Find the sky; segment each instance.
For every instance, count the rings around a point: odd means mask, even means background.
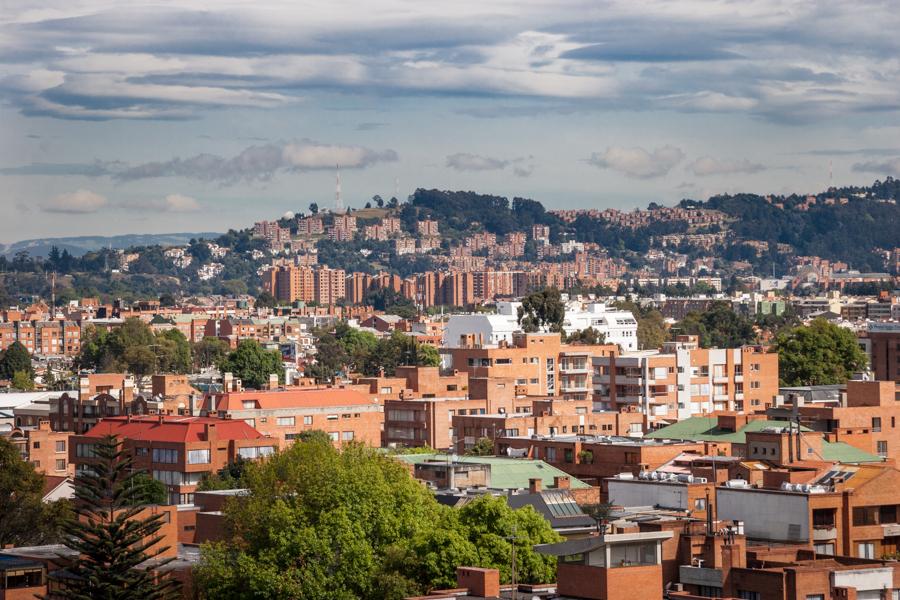
[[[863,184],[900,172],[900,13],[893,2],[833,1],[483,0],[235,1],[7,0],[0,4],[0,244],[37,237],[228,230],[295,211],[334,206],[336,165],[340,165],[344,205],[360,207],[374,195],[404,199],[419,186],[535,198],[550,208],[632,208],[724,193],[808,193],[834,185]]]

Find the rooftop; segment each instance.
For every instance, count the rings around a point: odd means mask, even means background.
[[[242,420],[221,419],[207,417],[159,416],[106,417],[83,435],[87,437],[101,437],[107,435],[114,435],[121,439],[127,439],[148,441],[189,443],[207,441],[207,429],[210,425],[214,426],[219,439],[228,440],[251,440],[265,438],[262,434]]]
[[[454,458],[455,464],[488,464],[491,468],[491,487],[497,489],[529,489],[529,479],[539,478],[543,480],[545,488],[552,483],[554,477],[569,477],[571,489],[587,489],[589,485],[540,460],[499,457],[459,456]],[[447,461],[449,456],[442,454],[398,454],[393,456],[399,460],[411,465],[430,462]]]

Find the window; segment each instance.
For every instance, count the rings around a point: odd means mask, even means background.
[[[328,434],[331,441],[333,442],[338,441],[339,437],[339,433],[337,432],[329,432]]]
[[[876,516],[878,511],[878,507],[855,507],[853,510],[853,524],[856,526],[876,525]]]
[[[880,432],[881,430],[881,418],[879,417],[873,417],[872,420],[872,424],[871,428],[873,432]]]
[[[556,462],[556,448],[549,447],[545,449],[545,459],[549,462]]]
[[[391,394],[392,392],[392,387],[384,387],[384,386],[380,388],[380,394]]]
[[[289,417],[277,417],[276,422],[278,426],[295,426],[295,417],[291,416]]]
[[[753,389],[759,389],[760,387],[761,382],[757,381],[751,381],[750,384],[750,388]]]
[[[816,554],[826,555],[830,556],[834,556],[834,543],[821,543],[819,544],[814,544],[814,550]]]
[[[311,416],[304,416],[303,420],[303,424],[306,425],[312,425],[313,423],[313,417]]]
[[[152,451],[152,463],[173,464],[178,462],[178,451],[174,449],[158,448],[154,448]]]
[[[326,417],[328,421],[338,420],[339,418],[337,414],[336,414],[330,414]]]
[[[706,499],[704,498],[696,498],[694,501],[694,510],[698,511],[701,510],[705,510],[706,508]]]
[[[76,456],[86,458],[92,458],[96,456],[96,444],[76,444]]]
[[[246,423],[252,427],[255,427],[255,419],[253,418],[247,418],[249,419],[244,419],[245,423]]]
[[[34,441],[32,447],[35,449],[39,449],[40,447],[40,442],[36,441]]]
[[[66,450],[66,442],[64,441],[58,441],[55,443],[56,451],[57,452],[65,452]]]
[[[738,598],[745,600],[760,600],[760,593],[755,591],[738,590]]]
[[[257,408],[257,402],[254,400],[244,400],[243,402],[242,400],[242,405],[243,409],[253,409]]]
[[[866,559],[874,559],[875,549],[875,544],[871,542],[866,542],[857,544],[858,550],[858,557]],[[807,596],[808,600],[811,597]]]
[[[147,456],[149,452],[149,448],[145,447],[135,447],[135,456],[141,457],[146,456]]]
[[[722,588],[718,587],[703,585],[698,586],[699,590],[699,595],[701,596],[713,598],[718,598],[722,597]]]
[[[200,450],[189,450],[187,453],[187,460],[188,464],[206,464],[210,463],[210,449],[202,449]]]
[[[822,594],[808,594],[810,595],[806,595],[806,600],[824,600],[824,595]]]
[[[65,459],[57,459],[56,462],[56,469],[57,471],[61,471],[66,470],[67,466],[67,463]]]
[[[888,441],[877,441],[876,445],[877,449],[877,454],[882,457],[887,457],[888,453]]]
[[[268,456],[274,453],[274,446],[262,446],[260,447],[247,447],[238,449],[238,455],[244,459],[254,459]]]
[[[344,441],[352,441],[354,438],[354,432],[352,431],[344,431],[341,435],[341,440]]]

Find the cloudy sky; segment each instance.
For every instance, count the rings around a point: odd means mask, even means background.
[[[421,0],[200,2],[185,0],[139,3],[105,0],[7,0],[0,4],[0,242],[43,236],[222,230],[318,203],[332,205],[336,163],[341,165],[345,203],[359,207],[374,194],[405,197],[418,186],[533,197],[552,207],[632,207],[741,190],[760,192],[818,191],[828,185],[830,163],[835,184],[864,183],[900,171],[900,13],[893,2],[795,1],[670,1],[538,0],[434,2]]]

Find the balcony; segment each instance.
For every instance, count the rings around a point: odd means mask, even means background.
[[[812,540],[815,542],[823,542],[835,540],[837,539],[837,527],[817,526],[812,530]]]
[[[620,385],[635,385],[642,386],[644,381],[643,377],[637,376],[620,376],[616,375],[616,383]]]
[[[713,377],[713,383],[728,383],[729,379],[728,376],[724,375],[718,375]]]
[[[570,384],[563,382],[560,387],[561,391],[566,392],[585,392],[592,391],[592,389],[586,382],[578,383],[572,383]]]
[[[742,382],[744,381],[744,377],[743,374],[735,374],[734,379],[735,382]]]
[[[560,363],[560,372],[568,374],[569,373],[576,374],[586,374],[591,371],[591,367],[586,363],[580,365],[578,364],[574,364]]]
[[[616,397],[616,401],[622,403],[635,404],[639,404],[643,402],[641,396],[631,395],[619,395]]]
[[[722,570],[709,568],[686,565],[679,566],[680,576],[680,583],[701,586],[722,587],[723,583],[723,575]]]

